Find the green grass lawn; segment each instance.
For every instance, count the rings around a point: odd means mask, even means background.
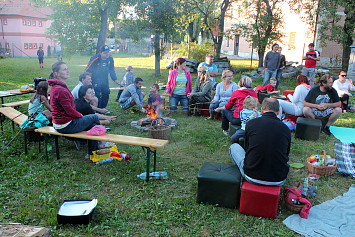
[[[197,173],[203,162],[212,162],[233,164],[227,151],[230,145],[229,137],[222,135],[221,121],[206,121],[202,118],[184,117],[181,112],[172,115],[178,122],[178,128],[169,134],[169,145],[158,151],[157,170],[168,172],[168,180],[154,180],[147,183],[136,176],[145,171],[145,157],[140,147],[119,145],[119,150],[124,150],[133,157],[130,162],[114,162],[97,165],[85,159],[86,149],[77,152],[73,143],[64,139],[60,139],[61,160],[56,160],[54,150],[50,154],[50,161],[46,163],[43,148],[39,154],[37,144],[31,144],[28,156],[24,154],[22,133],[0,156],[0,223],[13,222],[36,226],[44,226],[50,228],[55,236],[277,236],[300,236],[282,224],[283,220],[292,214],[280,204],[276,220],[241,215],[238,209],[228,209],[210,205],[201,205],[196,203],[197,191]],[[40,69],[36,58],[9,58],[0,60],[0,90],[13,89],[32,82],[34,77],[42,76],[48,78],[54,58],[45,58],[44,69]],[[57,225],[56,215],[62,200],[98,198],[98,205],[95,211],[93,221],[88,225]],[[168,71],[163,69],[159,78],[154,78],[154,58],[118,54],[114,55],[117,75],[121,79],[125,72],[124,68],[129,65],[133,66],[135,76],[143,78],[146,94],[153,83],[167,81]],[[295,139],[292,132],[292,145],[290,155],[290,163],[299,162],[306,165],[306,158],[312,154],[325,150],[334,158],[334,143],[337,139],[321,134],[318,141],[306,141]],[[317,196],[311,199],[312,204],[316,205],[341,195],[355,182],[348,177],[341,177],[337,171],[332,177],[322,177],[314,185],[318,187]],[[122,111],[114,100],[117,92],[112,90],[108,107],[112,115],[118,115],[117,120],[110,125],[111,133],[147,137],[148,134],[131,129],[130,122],[142,118],[143,114],[133,114]],[[64,58],[71,72],[71,78],[66,81],[71,90],[77,84],[79,73],[83,71],[89,60],[89,56],[74,56],[69,59]],[[297,185],[309,174],[307,168],[297,170],[291,168],[285,187]],[[355,128],[354,112],[342,115],[335,125]],[[15,134],[8,123],[0,137],[2,142],[1,149],[8,143]],[[280,86],[281,90],[292,89],[296,86],[295,79],[282,80]],[[236,68],[250,68],[247,60],[232,60],[232,65]],[[6,102],[29,98],[30,94],[19,97],[5,98]],[[253,86],[262,85],[260,79],[254,82]],[[115,125],[120,121],[125,121],[126,125]],[[233,81],[238,81],[241,75],[237,75]],[[22,106],[21,111],[25,112],[27,108]],[[162,68],[167,62],[161,61]],[[111,81],[111,86],[117,86]]]

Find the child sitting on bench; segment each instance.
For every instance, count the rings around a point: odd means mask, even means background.
[[[31,115],[35,117],[39,114],[42,113],[51,123],[52,119],[51,110],[51,105],[49,104],[47,90],[48,92],[48,82],[46,81],[41,81],[37,86],[37,90],[35,94],[30,100],[29,106],[28,108],[29,116],[31,116]],[[43,110],[45,106],[48,110],[44,111]]]
[[[256,118],[261,116],[261,114],[258,110],[258,101],[255,97],[247,96],[244,101],[243,105],[243,109],[240,113],[241,123],[241,129],[237,130],[231,137],[231,143],[238,143],[240,138],[244,136],[246,123],[252,119]]]
[[[270,78],[270,83],[264,86],[257,86],[255,89],[255,90],[258,94],[259,92],[263,93],[272,94],[277,94],[281,92],[279,91],[280,90],[276,91],[275,92],[276,83],[277,85],[277,80],[274,78]]]

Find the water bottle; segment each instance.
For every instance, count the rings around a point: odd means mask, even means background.
[[[167,172],[163,171],[157,171],[159,172],[154,172],[150,173],[150,176],[154,179],[167,179]]]
[[[100,161],[95,163],[96,165],[110,162],[114,159],[111,157],[110,158],[101,160]]]
[[[154,179],[167,179],[167,172],[163,171],[157,171],[159,172],[155,172],[149,173],[149,180]],[[139,175],[137,175],[137,178],[140,178],[145,180],[146,178],[146,172],[143,173]]]

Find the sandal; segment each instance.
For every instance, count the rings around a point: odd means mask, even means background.
[[[207,118],[204,119],[206,120],[213,120],[215,118],[211,117],[207,117]]]

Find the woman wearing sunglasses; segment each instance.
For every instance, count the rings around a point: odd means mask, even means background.
[[[339,74],[338,80],[335,80],[333,84],[333,86],[336,90],[340,98],[342,105],[343,111],[344,113],[349,110],[355,111],[355,107],[349,104],[349,97],[353,95],[350,92],[349,94],[349,90],[355,91],[355,87],[351,79],[346,79],[347,75],[347,73],[343,71],[342,70]]]

